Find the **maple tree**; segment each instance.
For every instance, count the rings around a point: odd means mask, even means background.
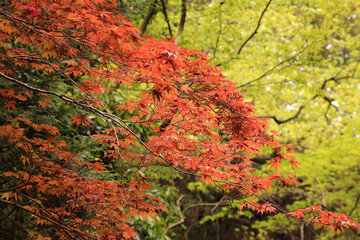
[[[254,116],[254,109],[237,90],[237,85],[227,80],[218,68],[210,65],[208,57],[199,51],[181,47],[171,39],[158,40],[149,36],[142,36],[139,31],[119,13],[116,1],[72,1],[20,0],[2,4],[0,11],[1,38],[0,67],[1,85],[0,94],[6,116],[1,120],[0,138],[6,166],[1,171],[1,212],[9,222],[25,235],[36,239],[56,237],[60,239],[132,239],[137,235],[131,224],[132,219],[154,217],[162,211],[166,211],[165,206],[149,190],[148,179],[142,175],[140,169],[158,166],[170,168],[183,174],[192,176],[222,193],[237,199],[249,196],[259,196],[260,203],[247,201],[241,207],[253,208],[261,214],[281,211],[291,217],[315,223],[335,231],[351,228],[359,230],[360,225],[344,214],[326,212],[315,206],[289,213],[258,195],[276,183],[296,185],[296,178],[292,175],[283,176],[279,173],[258,175],[252,174],[253,170],[251,158],[265,148],[273,149],[274,155],[268,167],[277,171],[283,161],[287,161],[294,167],[300,164],[292,157],[291,146],[279,144],[277,133],[267,131],[268,120]],[[139,170],[124,178],[108,180],[103,177],[108,168],[104,161],[82,158],[67,150],[67,142],[61,139],[61,130],[36,118],[28,119],[24,113],[27,107],[36,105],[44,110],[51,105],[68,104],[76,113],[68,119],[80,129],[96,124],[94,119],[99,118],[107,124],[108,129],[94,130],[93,138],[106,152],[103,158],[121,162]],[[112,89],[129,89],[138,85],[142,92],[134,99],[121,103],[103,101]],[[23,213],[30,223],[22,225],[13,220],[11,214],[14,209]],[[147,129],[152,134],[143,137],[136,126]]]

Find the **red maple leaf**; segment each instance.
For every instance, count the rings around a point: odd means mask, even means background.
[[[81,114],[77,114],[77,115],[71,118],[73,124],[76,124],[78,127],[81,123],[82,126],[88,125],[89,126],[94,123],[85,115]]]

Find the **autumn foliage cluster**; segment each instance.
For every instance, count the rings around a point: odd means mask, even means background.
[[[119,13],[116,1],[94,0],[61,0],[56,1],[36,0],[19,0],[1,4],[0,12],[0,98],[2,110],[7,115],[1,118],[0,137],[1,159],[0,182],[0,199],[1,213],[9,223],[25,236],[37,239],[49,239],[55,236],[59,239],[133,239],[137,234],[131,224],[132,219],[154,217],[167,209],[151,192],[148,179],[138,172],[124,179],[104,179],[103,174],[108,168],[105,161],[82,158],[71,152],[59,129],[40,118],[28,117],[27,110],[31,105],[45,110],[51,106],[63,105],[70,106],[78,113],[68,117],[73,125],[80,130],[96,124],[94,119],[102,119],[109,129],[96,130],[92,140],[105,149],[105,155],[98,158],[109,159],[140,168],[150,168],[156,165],[170,168],[183,174],[192,176],[223,193],[237,199],[247,196],[259,196],[260,202],[245,202],[240,208],[252,208],[260,214],[282,212],[301,221],[313,222],[336,231],[351,228],[358,230],[360,225],[350,220],[346,215],[327,212],[316,206],[288,213],[270,202],[265,201],[258,195],[276,183],[296,186],[296,179],[293,175],[284,176],[277,172],[261,176],[253,174],[251,158],[265,148],[271,149],[275,154],[268,167],[277,171],[282,162],[288,162],[294,167],[300,164],[291,156],[290,146],[279,144],[276,132],[267,132],[267,121],[253,116],[253,108],[236,89],[236,85],[226,79],[218,68],[209,65],[207,56],[198,51],[180,47],[171,39],[159,40],[143,35]],[[104,96],[114,89],[127,89],[137,86],[142,90],[136,99],[120,102],[104,103]],[[21,225],[12,220],[11,212],[15,210],[21,212],[27,221]],[[137,126],[148,129],[152,134],[143,137],[139,132]]]

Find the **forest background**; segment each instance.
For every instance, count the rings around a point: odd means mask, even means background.
[[[360,144],[359,98],[360,60],[360,3],[356,0],[321,0],[317,1],[303,0],[281,1],[247,0],[203,1],[178,0],[128,1],[119,1],[119,13],[125,16],[145,34],[159,38],[175,38],[177,43],[190,49],[197,49],[209,55],[211,64],[220,67],[227,78],[238,84],[237,90],[256,107],[255,116],[269,119],[269,129],[276,130],[281,137],[279,142],[294,146],[296,160],[301,164],[298,168],[292,168],[292,164],[284,164],[280,171],[283,175],[295,174],[299,183],[295,186],[276,183],[271,190],[261,194],[261,198],[266,199],[289,211],[316,205],[328,211],[347,214],[356,222],[360,222],[360,149],[356,146]],[[40,108],[34,104],[22,108],[22,116],[56,125],[69,146],[69,152],[74,152],[82,158],[105,164],[108,169],[100,178],[107,180],[113,180],[137,173],[149,179],[152,195],[161,200],[168,210],[154,218],[139,217],[132,219],[130,225],[138,234],[137,239],[332,239],[335,232],[325,231],[315,225],[296,220],[285,215],[272,213],[258,214],[254,211],[237,211],[244,201],[260,201],[253,196],[236,200],[215,190],[192,176],[159,166],[138,168],[104,158],[106,148],[95,144],[90,136],[106,128],[107,122],[94,115],[87,120],[79,118],[66,119],[74,114],[72,107],[65,104],[51,104],[49,99],[39,97],[40,103],[46,107]],[[101,98],[105,105],[120,104],[137,99],[145,88],[140,84],[129,87],[113,87]],[[274,174],[275,170],[268,165],[277,155],[271,148],[265,148],[251,158],[254,163],[255,175]],[[3,226],[0,233],[19,240],[23,235],[12,227],[13,223],[8,222],[9,226]],[[138,125],[130,125],[145,139],[153,134],[149,128]],[[5,208],[1,220],[12,214],[16,222],[29,217]],[[339,239],[357,239],[360,235],[354,230],[344,230]],[[1,122],[6,123],[15,110],[1,112]],[[2,144],[2,159],[11,158],[13,153],[6,152],[6,144]],[[45,74],[23,71],[23,79]],[[2,193],[3,202],[19,196],[15,194],[11,196]],[[125,119],[133,117],[128,111],[120,116]],[[163,96],[153,92],[154,101]],[[2,88],[9,88],[7,84],[3,83]],[[65,84],[58,89],[66,89]],[[38,86],[45,84],[38,81]]]

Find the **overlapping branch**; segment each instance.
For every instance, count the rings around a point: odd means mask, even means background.
[[[220,199],[220,201],[213,203],[201,203],[192,205],[187,207],[183,210],[181,210],[180,201],[186,196],[184,195],[179,195],[181,196],[177,199],[176,204],[179,210],[179,214],[180,220],[170,225],[165,229],[164,234],[165,235],[167,234],[170,229],[175,227],[181,224],[185,221],[184,217],[184,213],[189,210],[193,208],[200,207],[214,207],[214,208],[220,205],[228,205],[229,203],[229,201],[227,200],[223,200],[223,198]]]

